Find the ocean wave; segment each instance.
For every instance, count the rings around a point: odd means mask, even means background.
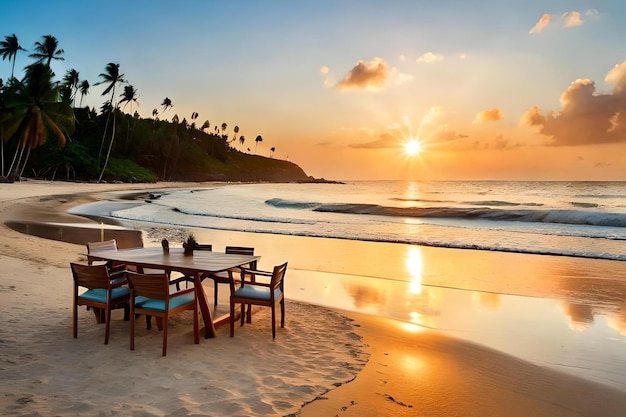
[[[319,222],[313,221],[298,219],[271,217],[261,217],[247,216],[207,213],[175,207],[171,210],[179,213],[194,216],[211,217],[224,219],[239,220],[273,223],[292,224],[315,224]]]
[[[314,209],[321,206],[321,203],[313,202],[307,202],[288,200],[283,199],[279,198],[273,198],[265,201],[265,204],[278,208],[304,209]]]
[[[431,233],[407,235],[403,236],[379,232],[372,230],[317,227],[303,229],[279,226],[275,223],[296,224],[302,222],[289,219],[281,219],[273,224],[271,220],[244,216],[218,216],[198,214],[192,211],[186,213],[179,209],[171,209],[172,212],[207,218],[226,219],[226,221],[212,221],[205,223],[180,217],[171,217],[167,215],[159,215],[158,210],[145,213],[129,210],[123,210],[107,213],[107,216],[119,220],[140,222],[146,224],[159,224],[169,227],[195,228],[283,235],[345,239],[351,240],[408,244],[447,248],[510,252],[532,254],[569,256],[613,260],[626,261],[626,252],[616,251],[610,244],[597,241],[597,237],[584,237],[570,236],[577,244],[572,245],[550,244],[536,244],[533,237],[511,241],[507,239],[477,239],[470,233],[471,238],[450,238],[450,233],[441,233],[436,236]],[[242,222],[232,222],[228,219],[247,220]],[[605,240],[612,240],[606,236]],[[616,240],[623,240],[619,236]],[[459,236],[467,236],[463,233]]]
[[[508,206],[513,207],[523,206],[532,207],[544,206],[540,203],[520,203],[508,201],[494,200],[482,200],[480,201],[465,201],[460,204],[475,206],[493,206],[500,207],[498,206],[506,207]],[[408,202],[417,203],[434,203],[439,204],[448,203],[454,203],[457,201],[447,200],[440,200],[418,199],[394,198],[389,200],[396,201]]]
[[[425,208],[417,207],[404,208],[383,206],[371,204],[325,204],[314,209],[314,211],[330,213],[340,213],[406,217],[474,219],[527,222],[548,223],[620,227],[626,227],[626,214],[616,213],[601,213],[578,210],[529,210],[525,209],[515,210],[508,210],[485,208],[430,207]]]
[[[626,261],[626,254],[622,253],[617,254],[611,253],[570,249],[555,248],[531,246],[526,247],[512,246],[508,246],[500,244],[472,243],[457,241],[424,240],[413,238],[393,238],[381,236],[352,236],[336,235],[331,233],[276,230],[269,230],[262,228],[239,227],[232,225],[227,227],[221,226],[213,225],[209,227],[205,226],[192,226],[199,228],[228,231],[237,231],[251,233],[259,233],[264,234],[269,233],[279,235],[325,238],[343,239],[370,242],[378,242],[393,243],[445,248],[504,252],[526,254],[542,255],[563,256],[621,261]]]

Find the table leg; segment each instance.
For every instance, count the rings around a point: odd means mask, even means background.
[[[194,275],[194,284],[196,295],[200,308],[201,313],[205,328],[205,338],[211,338],[216,336],[216,331],[213,322],[209,306],[207,302],[207,298],[202,285],[201,278],[201,273],[199,272]]]

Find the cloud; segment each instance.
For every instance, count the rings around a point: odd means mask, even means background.
[[[474,123],[476,124],[485,123],[502,120],[504,117],[501,109],[495,108],[488,110],[484,110],[480,112],[475,116]]]
[[[605,94],[596,93],[595,83],[589,79],[579,79],[573,82],[560,97],[562,108],[560,112],[552,111],[542,115],[536,105],[532,107],[521,117],[521,123],[533,126],[539,126],[541,135],[551,136],[551,144],[557,146],[581,145],[592,144],[626,142],[626,60],[611,70],[606,77],[606,82],[614,82],[615,86],[611,93]]]
[[[413,75],[399,72],[394,68],[392,70],[392,74],[391,78],[393,79],[395,84],[402,84],[413,81],[414,78]]]
[[[336,86],[337,91],[349,90],[354,89],[361,90],[365,89],[378,90],[385,86],[389,74],[389,70],[385,61],[381,58],[375,57],[368,63],[360,60]]]
[[[319,70],[320,74],[324,76],[324,87],[327,88],[332,88],[334,87],[336,83],[336,79],[333,78],[330,74],[330,68],[327,66],[321,66]]]
[[[530,34],[534,34],[539,33],[548,25],[551,19],[551,15],[549,14],[544,14],[531,30],[529,32]]]
[[[348,146],[354,148],[373,149],[380,149],[395,148],[400,147],[400,141],[390,133],[385,133],[380,135],[379,139],[373,141],[362,143],[352,144]]]
[[[444,59],[443,55],[441,55],[435,54],[431,52],[426,52],[426,53],[419,57],[418,56],[417,62],[421,62],[430,63],[443,60]]]
[[[567,12],[562,15],[562,17],[564,20],[564,27],[572,27],[579,26],[583,24],[580,13],[576,11],[570,11],[572,12]]]

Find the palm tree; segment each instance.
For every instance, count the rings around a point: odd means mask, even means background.
[[[38,60],[38,62],[43,63],[45,60],[47,66],[51,66],[50,65],[52,59],[59,60],[65,60],[61,55],[65,54],[63,49],[58,49],[58,40],[54,36],[50,35],[45,35],[42,42],[36,42],[34,46],[34,52],[29,55],[30,57]]]
[[[173,106],[172,101],[167,97],[165,97],[165,98],[161,104],[164,108],[164,111],[167,111],[168,108],[172,108]]]
[[[82,101],[84,96],[88,94],[90,86],[89,82],[86,80],[82,80],[84,81],[81,81],[78,87],[78,91],[79,90],[81,94],[81,98],[79,103],[79,107],[82,107]]]
[[[225,123],[222,123],[221,127],[222,135],[224,132],[227,128],[227,123],[223,122]]]
[[[78,90],[79,80],[79,72],[74,69],[69,69],[63,79],[64,85],[72,91],[73,91],[70,96],[72,103],[74,103],[75,97]]]
[[[243,146],[245,142],[245,138],[242,134],[242,136],[240,136],[239,141],[240,145]]]
[[[14,69],[17,51],[27,51],[22,47],[20,46],[17,38],[15,34],[9,36],[5,36],[5,40],[0,42],[0,53],[2,56],[3,60],[8,58],[9,62],[13,61],[12,66],[11,74],[11,78],[15,77],[14,76]]]
[[[270,157],[272,157],[275,151],[275,147],[271,147],[273,148],[270,148]]]
[[[5,106],[0,111],[0,129],[7,138],[15,138],[17,142],[16,151],[9,171],[11,176],[21,176],[28,161],[31,150],[44,144],[48,138],[47,133],[49,129],[58,139],[60,146],[64,146],[67,140],[67,135],[74,132],[74,114],[70,105],[59,100],[61,85],[52,82],[53,74],[49,67],[41,63],[36,63],[26,67],[26,74],[22,82],[12,77],[5,95]]]
[[[201,127],[202,132],[203,131],[209,128],[210,127],[210,123],[209,120],[205,120],[205,121]]]
[[[239,132],[239,127],[236,125],[233,130],[234,130],[234,135],[232,141],[236,141],[238,132]]]
[[[196,126],[195,121],[198,117],[200,115],[196,112],[192,112],[191,118],[192,122],[190,127],[193,129],[195,129]]]
[[[124,86],[124,92],[119,96],[123,98],[119,102],[119,104],[125,103],[123,108],[125,109],[128,104],[131,104],[130,112],[132,113],[132,104],[135,103],[139,105],[137,98],[137,90],[131,85]],[[124,150],[126,150],[129,141],[131,130],[130,124],[130,120],[129,120],[126,139],[124,145]],[[133,120],[135,121],[138,119],[133,116]],[[134,131],[134,124],[133,129]]]
[[[261,135],[258,135],[255,140],[255,153],[256,155],[256,150],[258,143],[263,141],[263,139]]]
[[[109,63],[105,68],[105,72],[98,75],[103,80],[95,84],[99,85],[107,82],[108,85],[101,95],[105,95],[111,92],[111,97],[108,103],[111,111],[108,112],[99,153],[98,157],[100,159],[104,143],[109,120],[111,112],[112,112],[114,116],[112,134],[106,158],[98,182],[102,181],[101,180],[109,160],[110,154],[115,133],[115,107],[113,106],[113,102],[115,95],[115,88],[118,83],[125,83],[124,75],[119,72],[119,64],[113,63]]]
[[[139,104],[137,100],[137,90],[131,85],[126,85],[124,88],[124,92],[119,96],[123,98],[119,101],[119,104],[125,103],[123,108],[125,109],[125,107],[129,104],[131,105],[131,109],[130,110],[132,114],[132,105],[133,102],[137,104]]]

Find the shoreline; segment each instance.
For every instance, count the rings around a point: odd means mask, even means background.
[[[436,416],[451,415],[529,415],[560,416],[597,415],[600,409],[603,415],[622,415],[626,413],[626,401],[621,391],[535,365],[472,343],[452,338],[430,330],[415,331],[415,326],[407,328],[397,321],[338,309],[339,313],[356,321],[355,331],[362,336],[370,359],[352,381],[342,385],[306,404],[296,415],[308,416],[331,415],[353,416],[382,415],[404,416],[419,413]],[[29,259],[40,265],[54,265],[68,269],[66,260],[77,256],[66,251],[75,245],[24,235],[12,231],[1,238],[0,255],[13,259],[17,266]],[[45,247],[50,254],[37,253],[19,248],[18,242]],[[15,200],[0,201],[0,215],[4,220],[7,208],[18,204]],[[106,191],[89,184],[82,187],[89,193],[119,190],[113,185]],[[153,188],[172,188],[172,184],[161,184]],[[22,211],[23,221],[33,214]],[[18,189],[34,184],[18,184]],[[190,348],[183,343],[183,349]]]

